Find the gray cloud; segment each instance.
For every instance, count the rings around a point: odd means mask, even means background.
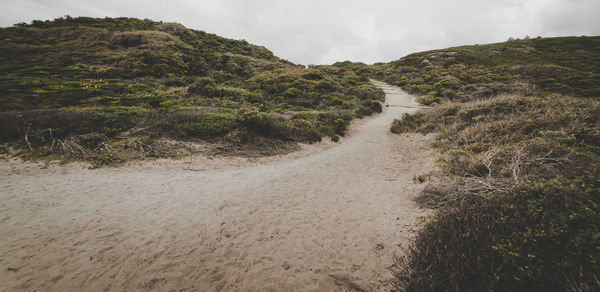
[[[413,1],[375,0],[368,1],[314,0],[299,1],[295,0],[181,0],[159,1],[139,0],[135,1],[119,0],[22,0],[16,1],[0,0],[2,8],[0,25],[9,26],[15,23],[37,19],[51,19],[65,15],[103,17],[125,16],[179,22],[189,27],[236,39],[245,39],[252,43],[266,46],[277,55],[296,63],[309,64],[326,64],[345,60],[360,61],[368,63],[395,60],[411,52],[459,45],[503,41],[510,37],[539,36],[600,35],[600,18],[596,15],[600,9],[600,0],[466,0],[460,1],[426,0]]]

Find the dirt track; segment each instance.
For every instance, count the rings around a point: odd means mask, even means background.
[[[389,130],[391,122],[405,112],[414,112],[416,104],[413,97],[394,88],[377,83],[386,89],[388,106],[381,115],[354,122],[349,136],[338,143],[321,143],[289,155],[252,161],[245,159],[209,159],[197,157],[173,161],[143,162],[120,167],[89,170],[79,163],[41,169],[39,164],[0,160],[0,291],[19,290],[56,291],[79,290],[205,290],[279,291],[302,290],[351,290],[352,283],[368,290],[384,290],[392,255],[413,238],[419,216],[427,214],[411,200],[423,186],[412,182],[413,175],[430,172],[433,160],[427,147],[430,139],[419,135],[393,135]]]

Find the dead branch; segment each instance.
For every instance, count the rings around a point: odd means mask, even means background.
[[[128,136],[141,131],[148,129],[148,127],[140,128],[144,123],[145,123],[146,119],[142,119],[139,123],[130,129],[122,133],[123,136]]]
[[[29,127],[25,134],[24,139],[28,146],[31,152],[32,151],[33,151],[31,144],[28,139],[28,136],[30,128]]]
[[[488,174],[487,176],[488,178],[492,176],[492,172],[491,165],[492,165],[494,161],[496,156],[500,151],[498,148],[493,148],[485,153],[483,161],[484,164],[488,170]]]
[[[71,140],[63,140],[57,139],[58,148],[61,153],[65,154],[69,154],[76,157],[88,158],[89,156],[88,152],[82,146]]]

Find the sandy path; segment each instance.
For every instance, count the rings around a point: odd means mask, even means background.
[[[256,161],[237,159],[210,160],[201,158],[166,162],[145,162],[121,167],[90,170],[78,164],[42,169],[36,164],[0,160],[0,290],[34,290],[38,291],[97,290],[121,291],[126,290],[241,290],[245,291],[336,290],[350,289],[334,279],[347,278],[366,290],[384,290],[392,254],[413,237],[418,217],[425,214],[411,199],[423,187],[412,182],[413,175],[428,172],[432,166],[432,158],[426,147],[429,138],[416,135],[402,136],[391,134],[389,128],[392,121],[413,108],[387,107],[383,114],[354,123],[349,136],[338,144],[320,144],[287,156]],[[396,88],[377,83],[387,91],[387,104],[415,106],[414,98]]]

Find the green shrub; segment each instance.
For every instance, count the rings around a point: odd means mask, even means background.
[[[240,108],[237,112],[237,118],[240,124],[250,131],[269,137],[279,138],[284,139],[288,138],[288,132],[284,124],[276,118],[270,113],[261,111],[257,108]]]
[[[287,89],[286,89],[284,93],[285,97],[294,99],[295,98],[301,98],[303,95],[302,91],[296,88],[292,87],[291,87]]]
[[[419,101],[422,104],[427,106],[436,104],[440,104],[441,102],[440,98],[435,96],[427,95],[427,96],[420,98]]]
[[[322,80],[324,81],[319,82],[319,84],[315,87],[319,92],[324,93],[328,93],[336,91],[338,88],[331,82],[327,80]]]
[[[329,105],[337,106],[342,105],[344,104],[344,100],[341,99],[335,96],[330,96]]]
[[[188,89],[190,93],[198,94],[211,97],[216,96],[220,96],[221,92],[216,83],[212,78],[208,77],[202,77],[193,83],[189,85]]]
[[[363,84],[358,86],[350,88],[349,91],[351,94],[357,96],[359,99],[364,100],[370,100],[383,101],[385,95],[382,91],[382,90],[375,86],[371,84]]]
[[[158,105],[162,108],[168,108],[174,105],[175,103],[175,101],[173,100],[165,100],[167,101],[163,101]]]
[[[378,113],[382,112],[382,104],[380,101],[374,100],[366,100],[361,103],[361,104],[364,109],[366,109],[362,112],[366,115],[370,115],[372,113]]]
[[[315,127],[313,123],[303,119],[295,119],[288,121],[289,125],[288,129],[290,137],[294,140],[313,142],[321,141],[321,136],[318,131]]]
[[[251,103],[263,103],[264,101],[264,97],[259,93],[254,92],[250,92],[246,95],[245,96],[246,100]]]
[[[334,119],[334,124],[335,132],[338,134],[343,136],[344,132],[346,129],[349,123],[346,120],[339,118],[335,120]]]
[[[171,113],[167,113],[160,117],[157,122],[158,131],[165,130],[168,134],[178,138],[209,138],[223,136],[232,131],[238,127],[237,119],[235,115],[226,113],[212,113],[175,112]]]
[[[425,116],[420,112],[414,114],[404,113],[401,119],[395,119],[391,127],[391,131],[398,134],[401,133],[413,131],[420,126],[424,124],[425,120]],[[433,129],[429,129],[430,131]]]

